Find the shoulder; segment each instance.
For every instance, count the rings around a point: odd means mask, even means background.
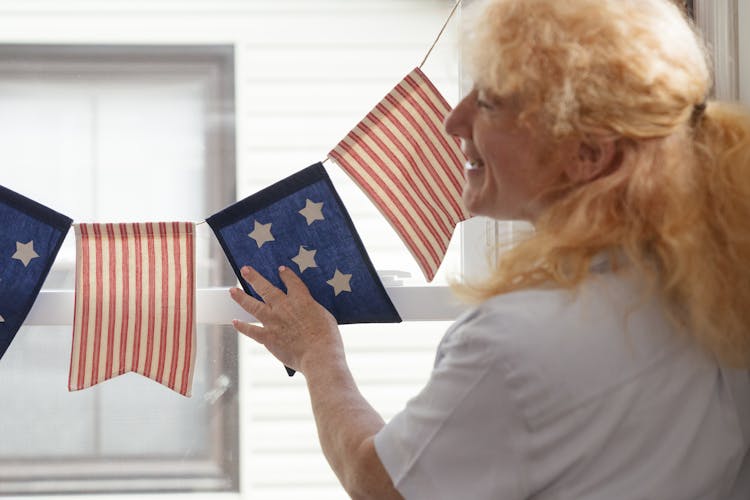
[[[588,281],[575,290],[555,288],[538,288],[516,291],[492,297],[458,319],[447,333],[442,348],[466,344],[487,349],[487,355],[501,356],[505,353],[519,349],[546,351],[554,341],[564,340],[569,343],[581,337],[581,327],[589,328],[601,323],[601,317],[611,318],[624,309],[627,294],[622,291],[622,283],[607,278],[603,284],[599,277]],[[573,330],[573,335],[564,333]]]
[[[575,289],[537,288],[517,291],[492,297],[456,321],[450,332],[458,339],[473,340],[485,338],[503,351],[514,345],[520,348],[548,350],[550,346],[560,343],[570,344],[581,343],[593,347],[621,337],[623,332],[635,333],[647,325],[653,333],[648,337],[664,339],[666,331],[672,329],[665,315],[666,310],[658,297],[645,293],[645,287],[635,278],[609,273],[601,275],[594,275]]]
[[[459,320],[441,345],[438,357],[460,355],[469,356],[471,361],[494,366],[502,375],[521,413],[532,423],[569,410],[636,377],[674,349],[676,337],[659,301],[642,294],[642,288],[635,280],[609,273],[594,276],[575,290],[551,289],[533,289],[514,292],[493,297]]]

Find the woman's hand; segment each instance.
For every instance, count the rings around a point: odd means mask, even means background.
[[[261,322],[262,327],[237,320],[233,320],[233,326],[240,332],[265,346],[269,351],[285,365],[305,374],[309,363],[332,362],[343,359],[344,353],[341,338],[335,318],[322,306],[314,300],[305,284],[291,269],[283,266],[279,268],[279,275],[287,289],[287,294],[277,288],[251,267],[246,266],[241,269],[242,276],[264,300],[260,302],[237,287],[230,289],[231,296],[239,305]]]
[[[263,327],[235,320],[233,324],[237,330],[262,344],[277,358],[287,366],[301,372],[305,375],[323,451],[348,493],[354,498],[401,498],[379,458],[374,446],[374,435],[385,425],[382,419],[361,395],[346,364],[341,337],[334,317],[312,298],[306,286],[290,268],[279,267],[280,277],[287,289],[286,294],[274,286],[255,270],[248,266],[241,268],[242,276],[264,300],[260,302],[237,288],[230,289],[231,297],[241,306],[261,322]]]

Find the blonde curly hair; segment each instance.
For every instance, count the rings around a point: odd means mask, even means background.
[[[525,105],[520,121],[545,125],[544,134],[554,139],[599,137],[617,139],[622,158],[618,168],[582,185],[557,185],[554,200],[535,221],[535,234],[499,256],[494,274],[482,282],[455,284],[458,294],[475,301],[522,288],[552,284],[573,289],[588,277],[592,257],[603,252],[622,257],[649,277],[653,288],[665,298],[671,317],[685,325],[698,342],[729,366],[750,367],[750,126],[746,112],[731,103],[705,102],[711,86],[711,72],[703,42],[681,10],[670,0],[484,0],[468,10],[464,46],[468,70],[476,85],[501,95],[518,94]]]

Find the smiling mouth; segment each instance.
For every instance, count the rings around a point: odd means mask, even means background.
[[[481,169],[484,165],[482,161],[478,159],[473,159],[475,160],[470,160],[465,163],[464,168],[467,170],[477,170]]]

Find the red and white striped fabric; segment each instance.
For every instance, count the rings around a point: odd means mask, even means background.
[[[77,254],[75,308],[69,387],[71,391],[83,389],[130,371],[146,376],[186,396],[190,396],[196,345],[195,332],[194,223],[170,222],[169,223],[75,224]]]
[[[360,186],[390,223],[417,261],[427,280],[432,281],[445,255],[452,234],[457,224],[469,216],[461,201],[465,158],[459,147],[459,141],[444,133],[442,123],[451,108],[422,71],[417,67],[403,79],[328,155]]]

